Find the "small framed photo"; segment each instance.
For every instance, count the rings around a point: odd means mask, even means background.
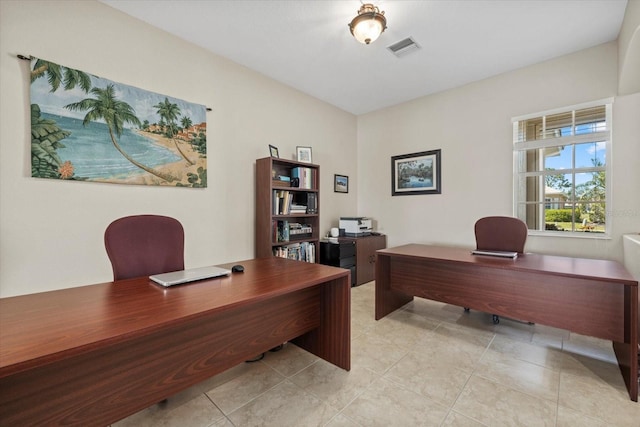
[[[391,160],[392,174],[392,196],[403,195],[434,194],[441,194],[441,149],[436,150],[427,151],[396,156],[392,156]]]
[[[296,147],[297,161],[300,161],[298,162],[312,163],[312,147],[298,146]]]
[[[348,180],[349,180],[348,176],[334,174],[334,192],[341,193],[348,193]]]
[[[270,155],[272,157],[279,158],[279,155],[278,148],[272,145],[269,145]]]

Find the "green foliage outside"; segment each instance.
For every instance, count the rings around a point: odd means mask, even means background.
[[[591,218],[598,217],[593,213],[597,211],[596,205],[591,205],[586,213],[582,213],[580,208],[576,206],[575,213],[575,222],[572,217],[572,209],[549,209],[545,210],[545,229],[549,231],[571,231],[575,224],[575,231],[594,232],[605,232],[604,220],[600,221],[595,221]]]
[[[546,209],[545,212],[545,222],[572,222],[573,217],[572,214],[572,209]]]
[[[551,209],[545,210],[545,222],[550,223],[569,223],[569,230],[572,222],[581,223],[584,219],[591,225],[577,228],[591,231],[595,230],[604,229],[604,225],[606,221],[606,175],[605,171],[595,171],[591,173],[591,179],[581,184],[575,185],[575,197],[574,202],[582,202],[576,206],[575,213],[575,219],[572,218],[572,209]],[[550,174],[545,176],[545,182],[546,186],[562,191],[566,196],[567,202],[572,203],[572,186],[570,181],[562,174],[554,175]],[[594,167],[602,167],[605,165],[599,160],[594,158],[591,160]],[[554,225],[560,228],[560,224]],[[547,171],[554,171],[548,168]]]

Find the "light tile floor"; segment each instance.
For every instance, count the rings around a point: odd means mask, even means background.
[[[281,351],[267,354],[261,362],[244,363],[168,399],[166,404],[155,405],[118,422],[113,426],[172,426],[187,427],[230,426],[325,426],[330,427],[385,426],[640,426],[640,404],[630,401],[609,342],[578,335],[554,328],[517,322],[503,318],[498,325],[493,325],[490,314],[475,312],[465,313],[462,308],[418,298],[380,321],[374,321],[374,282],[352,289],[352,369],[348,373],[288,343]]]

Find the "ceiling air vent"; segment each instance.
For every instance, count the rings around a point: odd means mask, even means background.
[[[396,57],[401,57],[420,48],[420,46],[410,37],[408,37],[387,47]]]

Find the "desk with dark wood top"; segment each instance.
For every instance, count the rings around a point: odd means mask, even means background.
[[[410,244],[377,251],[376,272],[376,299],[375,318],[378,320],[410,301],[416,296],[486,312],[564,329],[578,333],[612,341],[617,360],[632,401],[638,401],[638,283],[618,262],[532,254],[526,254],[514,259],[472,255],[469,249]]]
[[[245,268],[244,273],[167,288],[160,287],[145,277],[29,295],[0,299],[0,425],[105,425],[123,418],[284,342],[289,341],[346,370],[350,370],[350,283],[348,270],[272,257],[241,262]]]

